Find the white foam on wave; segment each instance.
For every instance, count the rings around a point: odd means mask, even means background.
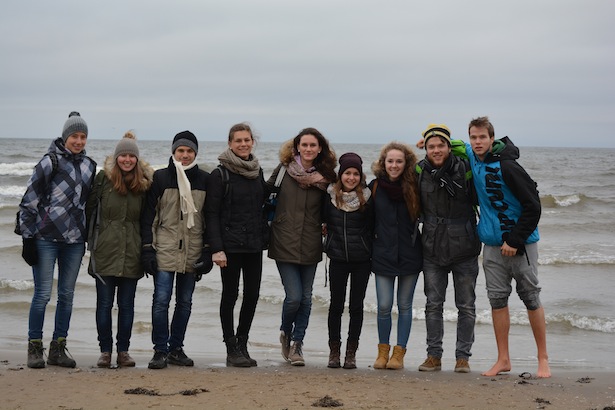
[[[547,322],[558,322],[567,324],[578,329],[595,331],[607,333],[615,333],[615,320],[609,318],[591,317],[582,316],[572,313],[568,313],[564,314],[556,314],[548,315]]]
[[[34,287],[34,282],[31,280],[20,280],[0,279],[0,289],[8,289],[21,291],[33,289]]]
[[[607,255],[599,253],[587,253],[583,254],[576,254],[541,257],[539,259],[539,265],[558,265],[562,264],[583,265],[599,265],[606,264],[608,265],[615,264],[615,255]]]
[[[10,197],[21,198],[23,195],[25,191],[25,186],[11,185],[9,186],[0,186],[0,196],[5,197]]]
[[[580,196],[576,194],[572,194],[574,195],[560,196],[562,197],[555,196],[553,197],[556,204],[559,206],[565,207],[573,205],[580,202],[581,200]]]
[[[15,163],[0,163],[0,175],[19,176],[30,176],[36,163],[32,162],[17,162]]]

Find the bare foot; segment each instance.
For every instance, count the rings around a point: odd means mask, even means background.
[[[511,369],[510,361],[506,360],[500,361],[498,360],[492,367],[492,368],[485,372],[481,373],[484,376],[495,376],[501,373],[505,372],[509,372]]]
[[[537,377],[540,378],[547,378],[551,377],[551,373],[549,364],[547,359],[540,359],[538,362],[538,366]]]

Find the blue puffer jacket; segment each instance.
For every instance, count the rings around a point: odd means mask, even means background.
[[[478,197],[481,213],[478,226],[479,239],[485,244],[491,246],[501,246],[505,240],[511,247],[523,250],[525,244],[537,243],[539,239],[538,224],[541,213],[541,206],[536,184],[527,173],[516,161],[519,157],[519,150],[507,136],[494,142],[492,150],[482,162],[472,151],[470,144],[466,144],[466,152],[469,158]]]
[[[78,154],[74,154],[65,147],[60,137],[50,144],[48,152],[56,155],[58,161],[57,170],[53,172],[52,160],[47,155],[35,166],[33,174],[28,182],[26,192],[20,204],[20,227],[23,238],[33,238],[70,244],[86,242],[87,237],[85,208],[96,170],[96,163],[85,155],[85,150]]]

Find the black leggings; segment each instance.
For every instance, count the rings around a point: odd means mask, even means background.
[[[234,324],[234,308],[238,298],[239,292],[239,281],[241,272],[243,271],[243,299],[241,307],[238,326],[236,334],[247,338],[251,327],[259,297],[262,272],[262,252],[256,253],[227,253],[227,266],[221,269],[222,289],[222,294],[220,306],[220,315],[224,341],[226,341],[235,335]]]
[[[350,295],[349,310],[350,316],[348,338],[349,341],[358,341],[361,332],[363,321],[363,308],[367,285],[369,280],[371,265],[369,261],[365,262],[350,263],[335,261],[331,260],[329,265],[330,295],[331,295],[328,319],[329,341],[341,341],[341,318],[343,313],[346,296],[348,278],[350,275]]]

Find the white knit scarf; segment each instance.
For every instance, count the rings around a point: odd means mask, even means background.
[[[176,168],[177,174],[177,181],[179,190],[180,202],[180,206],[182,214],[187,217],[187,228],[189,229],[194,226],[194,216],[198,211],[195,206],[191,191],[191,185],[186,175],[185,171],[186,171],[192,168],[196,165],[196,161],[193,161],[190,165],[184,166],[180,162],[173,159],[173,162]]]

